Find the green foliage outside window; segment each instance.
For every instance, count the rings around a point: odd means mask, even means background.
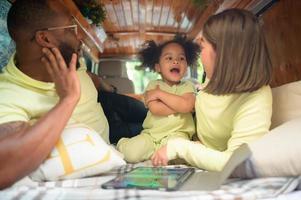
[[[128,61],[126,64],[127,72],[130,80],[131,79],[133,81],[135,89],[135,93],[137,94],[141,94],[144,93],[146,87],[150,80],[155,80],[161,77],[160,76],[158,73],[149,70],[145,70],[140,68],[141,64],[141,62],[137,61]]]
[[[192,1],[196,6],[200,7],[204,7],[208,4],[210,0],[192,0]]]
[[[106,16],[106,12],[104,8],[104,6],[100,1],[94,0],[88,0],[82,1],[76,0],[75,2],[83,16],[91,20],[93,25],[99,26],[105,20]]]
[[[200,83],[202,83],[203,76],[204,72],[204,70],[200,57],[198,60],[197,75],[198,73],[197,78]]]

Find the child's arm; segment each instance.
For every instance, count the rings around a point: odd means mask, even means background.
[[[152,96],[153,92],[149,92],[159,87],[156,82],[157,81],[154,81],[150,82],[144,94],[144,101],[146,106],[148,107],[150,112],[155,115],[162,116],[166,116],[177,113],[177,112],[168,107],[168,106],[158,99],[153,95]]]
[[[146,102],[148,105],[148,102],[155,100],[159,100],[169,108],[177,113],[185,113],[192,112],[194,108],[195,100],[195,95],[192,93],[186,93],[180,96],[163,91],[157,86],[156,88],[151,90],[147,91],[146,95]]]
[[[147,106],[152,114],[161,116],[165,116],[177,113],[177,112],[173,110],[163,103],[162,101],[158,100],[152,100],[147,103]]]

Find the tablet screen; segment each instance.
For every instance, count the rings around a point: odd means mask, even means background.
[[[107,189],[112,188],[118,189],[125,188],[153,189],[170,190],[175,190],[194,172],[194,168],[175,168],[153,167],[138,167],[129,172],[117,177],[114,179],[102,185],[102,187]]]

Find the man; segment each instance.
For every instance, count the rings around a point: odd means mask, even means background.
[[[16,52],[12,57],[0,76],[0,188],[7,187],[36,169],[45,159],[54,147],[66,125],[76,123],[82,123],[96,130],[105,141],[109,142],[108,129],[108,123],[105,117],[101,106],[97,101],[97,92],[90,78],[82,67],[76,70],[78,63],[76,53],[80,51],[81,37],[78,33],[77,26],[60,1],[54,0],[17,0],[12,6],[9,12],[7,21],[9,33],[16,44]]]

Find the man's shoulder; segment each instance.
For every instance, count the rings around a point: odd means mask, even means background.
[[[25,92],[29,90],[28,89],[25,85],[18,84],[12,80],[8,77],[0,73],[0,93],[1,99],[0,97],[0,102],[7,101],[20,101],[24,97],[23,95],[27,93]]]
[[[15,77],[13,77],[10,75],[4,70],[0,73],[0,92],[4,91],[17,90],[19,89],[17,88],[24,88],[24,86],[21,86],[14,81]]]
[[[8,82],[3,84],[0,79],[0,94],[1,98],[0,99],[0,103],[7,102],[5,103],[10,103],[16,101],[20,101],[20,99],[23,99],[22,94],[20,91],[20,87],[17,85],[11,84]]]

